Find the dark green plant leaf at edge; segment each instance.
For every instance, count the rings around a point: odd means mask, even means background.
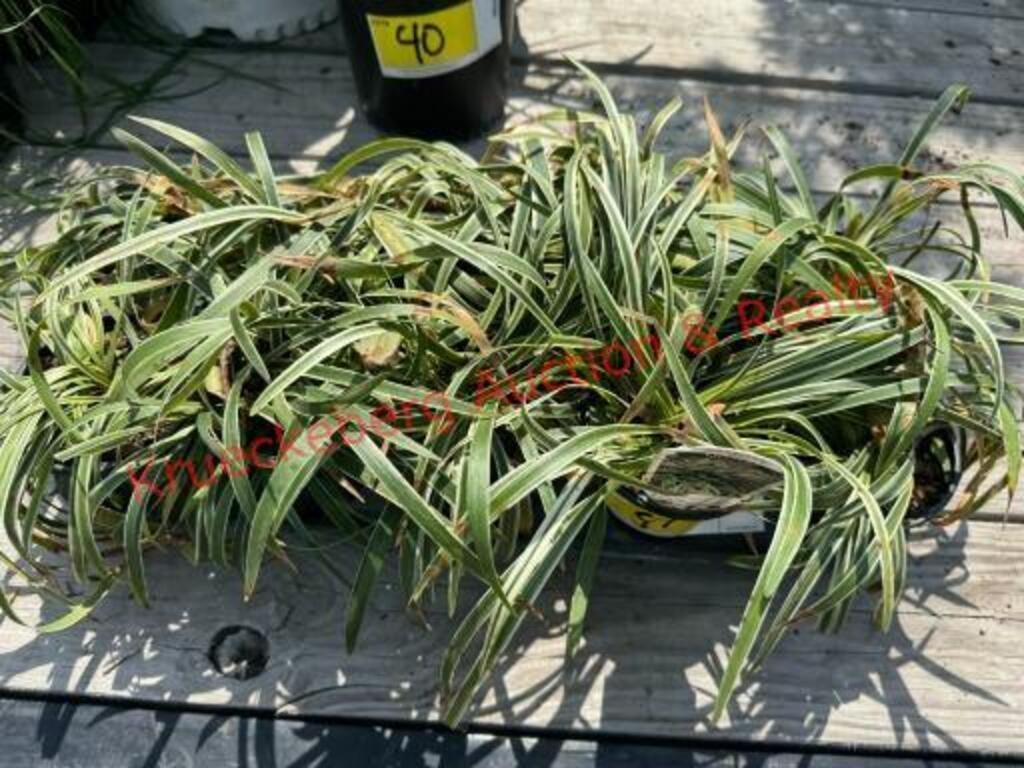
[[[812,489],[809,475],[801,463],[787,454],[779,455],[785,478],[782,503],[775,532],[745,609],[720,683],[711,720],[716,723],[724,713],[759,633],[772,598],[800,548],[810,521],[812,505]]]
[[[249,531],[243,568],[244,592],[247,598],[253,594],[266,549],[271,539],[277,532],[302,490],[315,473],[332,446],[332,438],[341,426],[335,419],[326,419],[315,422],[301,431],[294,444],[296,452],[302,454],[288,456],[278,461],[259,499]]]
[[[593,514],[590,522],[577,565],[575,580],[570,606],[566,640],[566,656],[569,660],[576,652],[582,639],[584,622],[588,608],[607,528],[608,513],[607,506],[602,503]]]
[[[374,525],[370,538],[364,549],[351,591],[345,617],[345,638],[347,651],[351,653],[355,650],[364,615],[374,587],[384,566],[386,556],[396,541],[397,529],[402,517],[402,510],[391,504],[385,506],[380,516]]]
[[[500,578],[496,569],[491,540],[490,496],[491,482],[492,441],[494,433],[494,406],[485,417],[475,420],[470,429],[470,448],[461,469],[459,501],[461,506],[457,518],[467,520],[473,538],[475,550],[482,566],[496,583],[500,583]]]

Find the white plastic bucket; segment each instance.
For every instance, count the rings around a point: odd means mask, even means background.
[[[272,41],[310,31],[334,19],[338,13],[338,0],[205,0],[139,0],[142,10],[162,25],[179,34],[190,38],[199,36],[207,29],[227,30],[243,41]]]

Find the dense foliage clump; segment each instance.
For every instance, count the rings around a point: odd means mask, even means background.
[[[2,280],[30,288],[30,304],[6,303],[29,355],[25,374],[0,373],[0,497],[12,568],[23,582],[69,610],[46,630],[67,626],[122,581],[146,603],[145,554],[152,546],[182,546],[197,559],[237,565],[251,593],[266,559],[341,533],[357,547],[331,553],[358,562],[345,630],[351,649],[384,555],[397,550],[402,581],[413,606],[442,578],[454,607],[462,578],[476,578],[485,589],[453,637],[441,672],[449,719],[459,720],[574,540],[582,541],[568,631],[570,650],[577,644],[607,519],[605,499],[623,483],[642,488],[645,469],[665,448],[705,445],[752,453],[774,463],[783,479],[761,511],[775,526],[720,686],[719,714],[748,662],[763,659],[797,618],[813,615],[834,626],[857,594],[877,586],[877,623],[889,625],[906,576],[905,516],[914,495],[915,438],[937,421],[966,428],[983,480],[1004,456],[1006,473],[976,485],[961,514],[1019,478],[1016,396],[1006,382],[999,342],[1021,342],[1024,291],[991,281],[972,207],[978,197],[993,200],[1016,224],[1024,224],[1024,181],[1006,169],[980,163],[932,174],[914,164],[929,129],[967,94],[954,86],[943,95],[899,159],[851,173],[830,197],[812,196],[793,150],[779,130],[765,130],[786,172],[778,179],[769,162],[742,168],[709,109],[710,150],[698,158],[670,159],[655,147],[659,131],[679,105],[668,105],[642,133],[595,78],[602,114],[553,114],[495,137],[479,162],[448,145],[387,138],[364,146],[314,178],[276,178],[259,135],[248,136],[252,171],[193,133],[152,120],[138,122],[191,151],[182,165],[135,136],[117,134],[149,169],[109,167],[67,193],[61,236],[47,245],[5,255]],[[63,563],[91,594],[76,603],[58,576]],[[66,509],[48,503],[53,477],[67,490]],[[350,173],[368,160],[378,167],[359,177]]]

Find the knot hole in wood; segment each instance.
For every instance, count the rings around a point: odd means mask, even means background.
[[[242,625],[230,625],[222,628],[215,633],[209,646],[208,657],[217,671],[225,676],[240,680],[248,680],[263,672],[269,659],[269,642],[263,633],[251,627]]]

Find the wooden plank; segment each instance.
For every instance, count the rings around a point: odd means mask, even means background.
[[[1024,67],[1020,41],[1024,32],[1024,11],[1010,0],[963,2],[959,0],[850,0],[734,0],[716,4],[682,3],[662,0],[627,9],[612,0],[529,0],[516,4],[520,39],[513,52],[520,63],[556,59],[568,54],[595,65],[614,68],[644,67],[670,75],[732,83],[789,84],[812,90],[909,95],[934,95],[951,82],[964,79],[975,89],[978,100],[1018,105],[1024,103],[1021,74]],[[342,52],[346,47],[338,22],[305,36],[283,41],[282,48],[320,53]]]
[[[957,16],[969,16],[1001,20],[1024,20],[1024,14],[1016,0],[848,0],[844,5],[873,7],[901,11],[911,10],[932,13],[941,13]],[[812,0],[826,6],[835,4],[836,0]]]
[[[782,647],[731,708],[728,727],[712,728],[706,722],[721,658],[753,577],[722,565],[720,555],[682,543],[673,559],[608,554],[602,559],[586,643],[570,675],[564,670],[563,637],[570,580],[559,574],[538,605],[544,619],[529,618],[495,679],[489,682],[471,717],[475,728],[510,726],[674,738],[756,739],[784,750],[784,744],[861,745],[954,754],[960,751],[1024,755],[1019,713],[1024,705],[1024,658],[1018,637],[1024,624],[1024,602],[1020,599],[1024,546],[1020,529],[977,523],[949,531],[939,553],[927,535],[915,537],[910,564],[910,586],[892,633],[882,636],[870,629],[866,605],[856,609],[845,632],[831,638],[803,628]],[[393,582],[385,581],[374,597],[358,652],[344,655],[341,632],[347,588],[298,552],[299,575],[271,565],[250,603],[242,601],[238,576],[203,567],[196,571],[176,555],[154,553],[147,566],[155,607],[143,611],[121,593],[107,599],[89,622],[62,634],[40,636],[6,619],[0,627],[0,691],[62,691],[143,701],[274,710],[289,715],[377,718],[391,722],[433,722],[437,716],[437,662],[452,625],[437,606],[428,613],[429,631],[416,626],[403,614]],[[213,669],[206,653],[216,630],[235,624],[254,627],[269,639],[269,661],[263,673],[244,682],[222,676]],[[23,596],[17,604],[25,619],[34,620],[41,609],[31,597]],[[341,551],[333,562],[350,571]]]
[[[888,4],[743,0],[712,4],[679,3],[667,0],[628,10],[613,0],[529,0],[520,7],[519,25],[532,57],[559,57],[565,53],[614,68],[647,67],[667,74],[726,82],[797,85],[806,89],[834,90],[851,93],[936,94],[952,81],[966,80],[980,101],[1019,105],[1024,103],[1024,58],[1021,54],[1024,20],[1011,17],[996,18],[963,14],[934,13],[917,7]]]
[[[811,12],[834,13],[833,6],[840,6],[845,12],[853,14],[862,13],[862,9],[879,9],[893,13],[915,13],[914,19],[927,21],[932,14],[946,14],[954,17],[963,16],[990,21],[1024,21],[1024,14],[1016,0],[909,0],[808,0],[802,0]],[[347,47],[340,21],[336,21],[312,32],[277,42],[276,48],[307,53],[344,53]],[[517,34],[513,40],[513,60],[522,63],[531,62],[530,40],[523,40],[522,27],[550,26],[550,5],[546,6],[536,0],[516,2]],[[209,34],[203,38],[191,41],[191,45],[208,50],[229,47],[237,49],[265,47],[265,44],[250,44],[239,41],[228,34]],[[98,39],[106,43],[138,46],[138,41],[119,37],[121,30],[108,23],[99,30]],[[762,0],[761,5],[767,13],[774,13],[794,0]],[[601,64],[600,48],[587,47],[580,59]],[[607,14],[607,8],[590,5],[588,13]],[[741,10],[749,10],[753,5],[745,0],[741,3],[729,1]],[[544,57],[545,51],[539,50],[533,60]],[[693,25],[688,23],[679,33],[690,30]],[[651,30],[652,35],[665,34],[660,30]],[[171,49],[176,44],[173,40],[164,47]],[[596,53],[597,57],[591,60],[587,55]],[[793,30],[794,35],[800,35],[800,28]],[[1012,49],[999,52],[1012,55]],[[659,5],[654,13],[660,13],[663,8]]]
[[[6,768],[66,768],[70,766],[160,766],[197,765],[220,766],[361,766],[375,768],[437,764],[470,768],[549,768],[660,768],[667,765],[699,765],[705,768],[863,768],[865,756],[813,753],[794,754],[762,749],[755,752],[706,749],[625,741],[588,741],[517,735],[513,736],[419,728],[401,728],[188,711],[52,701],[7,700],[0,703],[0,728]],[[871,756],[871,768],[962,768],[979,765],[963,761]]]
[[[71,184],[81,180],[101,166],[123,164],[141,165],[136,158],[122,150],[87,149],[66,151],[44,146],[20,145],[8,151],[4,159],[6,165],[0,178],[0,183],[6,191],[24,193],[5,196],[0,203],[0,250],[12,251],[50,241],[59,234],[57,217],[49,212],[53,208],[45,202],[40,205],[33,202],[39,198],[47,199],[53,191],[51,182]]]
[[[375,134],[359,113],[346,57],[338,55],[297,53],[291,50],[195,51],[168,75],[164,88],[187,94],[172,101],[151,101],[134,108],[138,113],[181,124],[235,153],[244,153],[244,132],[261,130],[269,149],[284,170],[324,165]],[[712,84],[637,75],[609,75],[607,82],[624,107],[636,111],[643,120],[675,95],[684,99],[685,109],[667,128],[663,145],[675,154],[704,152],[708,143],[699,104],[707,94],[724,125],[731,129],[748,120],[753,121],[742,156],[749,159],[765,147],[757,127],[771,123],[783,128],[802,156],[811,184],[820,191],[833,188],[854,167],[896,159],[914,128],[930,108],[929,100],[855,95],[753,85]],[[1024,146],[1017,127],[1024,122],[1024,109],[974,103],[958,116],[952,116],[935,132],[923,160],[933,165],[989,160],[1024,168]],[[591,107],[594,99],[581,78],[558,67],[516,68],[508,113],[508,121],[517,122],[552,106]],[[32,116],[31,135],[48,142],[80,135],[79,113],[58,82],[51,88],[26,87],[26,108]],[[98,44],[91,49],[98,66],[118,72],[131,71],[143,80],[166,63],[164,55],[120,45]],[[108,148],[117,145],[109,134],[101,131],[93,145]],[[99,107],[92,112],[91,126],[101,125],[108,115]],[[260,82],[284,84],[273,88]]]
[[[6,321],[0,319],[0,367],[8,371],[20,371],[24,364],[24,352],[19,340],[13,330]]]

